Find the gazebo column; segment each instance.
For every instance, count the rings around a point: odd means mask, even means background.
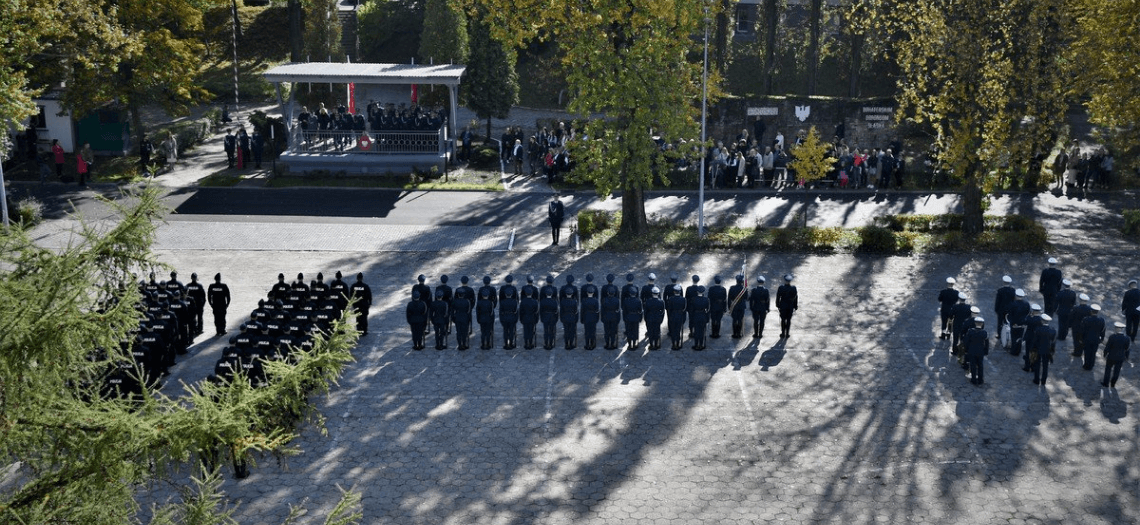
[[[450,131],[448,139],[453,144],[457,136],[456,131],[457,109],[457,91],[458,85],[454,84],[449,84],[448,87],[449,91],[450,109],[448,126]],[[454,157],[456,148],[452,147],[450,153]]]

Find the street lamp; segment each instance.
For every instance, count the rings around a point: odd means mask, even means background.
[[[703,56],[702,85],[701,130],[701,150],[698,203],[698,238],[703,238],[705,234],[704,219],[704,196],[705,176],[707,153],[706,136],[707,102],[708,92],[707,88],[708,66],[709,7],[706,2],[704,9],[705,14],[704,25]]]

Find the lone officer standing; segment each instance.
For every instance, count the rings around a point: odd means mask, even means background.
[[[504,349],[514,349],[516,346],[516,335],[520,314],[520,301],[517,296],[515,287],[509,285],[501,288],[500,291],[503,295],[500,300],[499,305],[499,317],[503,332]],[[508,275],[507,278],[509,283],[512,277]]]
[[[600,320],[601,304],[599,297],[597,297],[598,290],[596,286],[590,284],[593,278],[592,274],[586,274],[587,284],[582,286],[581,290],[582,294],[581,305],[581,322],[583,326],[584,346],[584,350],[593,350],[596,346],[596,335],[597,325]]]
[[[490,350],[494,345],[493,341],[495,314],[495,303],[492,299],[493,295],[489,287],[482,287],[479,292],[479,298],[477,299],[475,308],[476,318],[480,328],[480,348],[484,350]]]
[[[1040,316],[1042,324],[1034,329],[1027,353],[1029,356],[1028,360],[1031,364],[1034,375],[1033,384],[1038,385],[1044,385],[1047,379],[1049,366],[1053,359],[1056,343],[1056,331],[1049,323],[1052,319],[1047,313]]]
[[[1069,321],[1071,313],[1077,302],[1077,294],[1071,288],[1071,281],[1065,278],[1062,282],[1063,289],[1057,293],[1057,310],[1054,316],[1058,323],[1058,334],[1057,339],[1063,341],[1066,339],[1070,328]]]
[[[622,313],[625,329],[627,348],[631,351],[635,349],[640,339],[639,328],[640,324],[643,319],[643,309],[641,301],[635,288],[633,293],[625,296],[622,300]],[[630,273],[626,278],[633,277]]]
[[[413,290],[412,295],[412,300],[407,304],[406,311],[406,319],[410,327],[412,334],[413,350],[421,350],[424,348],[425,326],[428,321],[428,309],[422,301],[419,290]]]
[[[577,296],[577,289],[571,284],[573,281],[573,276],[567,276],[567,284],[561,289],[562,295],[559,306],[559,316],[563,326],[564,344],[564,348],[568,350],[576,348],[577,325],[579,318],[579,306]]]
[[[436,346],[436,350],[442,350],[447,348],[448,342],[448,329],[451,317],[449,301],[445,300],[446,295],[443,289],[437,287],[435,294],[435,299],[431,305],[431,320],[435,332]]]
[[[368,335],[368,315],[373,299],[370,287],[363,281],[363,272],[358,272],[356,278],[356,282],[351,285],[350,292],[355,299],[353,306],[357,314],[356,322],[358,331],[364,335]]]
[[[1048,258],[1048,265],[1050,266],[1042,270],[1039,281],[1039,291],[1043,297],[1044,306],[1043,311],[1051,316],[1055,314],[1056,308],[1056,295],[1061,290],[1063,277],[1061,270],[1056,267],[1058,261],[1054,258]]]
[[[524,349],[533,349],[536,344],[536,328],[539,321],[540,304],[537,298],[537,288],[528,284],[523,290],[523,295],[520,300],[519,309],[519,320],[523,326],[524,344]],[[533,278],[528,276],[526,281],[531,282]]]
[[[694,342],[693,349],[697,351],[706,349],[706,331],[709,323],[710,301],[705,295],[705,286],[698,286],[696,290],[691,304],[690,319],[690,326],[693,330]]]
[[[954,287],[957,281],[952,277],[946,278],[947,288],[941,290],[938,296],[938,300],[940,304],[941,328],[940,339],[945,339],[949,338],[953,327],[950,323],[953,309],[958,300],[958,292]]]
[[[1126,327],[1126,323],[1116,322],[1114,325],[1116,330],[1114,334],[1109,337],[1106,343],[1104,352],[1106,360],[1105,372],[1101,383],[1105,388],[1110,387],[1114,388],[1119,377],[1124,361],[1128,359],[1130,354],[1130,339],[1127,335],[1123,333]]]
[[[660,347],[661,333],[661,325],[665,318],[665,305],[660,296],[660,290],[657,286],[653,286],[650,291],[651,293],[649,298],[643,301],[644,316],[649,350],[658,350]]]
[[[1003,286],[998,289],[995,297],[994,310],[997,317],[996,325],[997,327],[995,336],[1000,338],[1000,334],[1003,324],[1009,322],[1007,316],[1009,306],[1016,300],[1015,289],[1011,284],[1013,279],[1007,275],[1002,276]]]
[[[790,332],[791,322],[795,311],[798,310],[798,292],[795,286],[791,284],[794,277],[791,273],[784,275],[785,283],[778,288],[776,299],[776,306],[780,313],[781,321],[781,338],[790,338]]]
[[[1105,322],[1104,318],[1100,316],[1101,308],[1097,303],[1090,306],[1092,313],[1081,321],[1080,329],[1083,354],[1083,368],[1086,370],[1092,370],[1095,363],[1096,352],[1105,336],[1106,330]]]
[[[731,310],[730,314],[732,321],[732,337],[738,339],[742,337],[743,321],[748,305],[749,298],[748,291],[744,283],[744,279],[743,275],[736,275],[736,283],[728,291],[729,304]]]
[[[671,342],[671,350],[680,350],[683,341],[682,336],[682,331],[685,324],[687,311],[687,304],[682,294],[681,285],[677,284],[667,285],[673,289],[673,293],[665,300],[665,306],[667,314],[668,324],[668,331]]]
[[[603,285],[602,292],[604,295],[601,302],[601,321],[603,325],[604,339],[604,348],[608,350],[612,350],[617,348],[618,332],[618,327],[621,320],[621,303],[617,296],[619,290],[612,283],[614,276],[610,273],[606,278],[611,284]]]
[[[710,312],[711,334],[711,338],[719,338],[723,315],[727,309],[728,303],[728,292],[722,284],[722,278],[717,274],[714,278],[714,285],[708,288],[708,299],[710,303]]]
[[[186,294],[188,298],[192,300],[191,309],[192,316],[191,329],[191,337],[203,334],[203,317],[204,309],[207,300],[205,287],[198,281],[198,277],[196,273],[191,273],[191,282],[186,285]]]
[[[231,300],[230,293],[228,286],[222,282],[222,277],[219,272],[214,276],[215,282],[208,287],[207,294],[207,300],[211,307],[213,315],[216,332],[216,336],[223,336],[226,332],[226,313]]]
[[[965,354],[971,377],[971,384],[980,385],[984,384],[984,358],[989,352],[989,345],[988,334],[984,328],[984,319],[980,317],[976,317],[973,321],[975,326],[966,333],[965,342]]]
[[[759,276],[756,280],[756,286],[751,290],[749,300],[749,307],[754,321],[753,332],[753,338],[762,338],[764,328],[767,314],[770,310],[771,303],[769,290],[765,286],[765,277]]]
[[[457,338],[457,349],[462,351],[469,348],[469,342],[471,331],[472,312],[473,308],[467,294],[470,288],[466,287],[461,287],[456,289],[455,293],[450,305],[451,320],[455,327]]]
[[[1125,317],[1125,335],[1129,338],[1131,342],[1135,342],[1140,321],[1140,289],[1137,288],[1137,280],[1133,279],[1128,282],[1128,288],[1123,295],[1121,308],[1122,312]]]
[[[543,329],[544,343],[543,348],[547,350],[553,349],[555,342],[558,318],[559,318],[559,303],[555,296],[555,287],[549,284],[553,279],[548,276],[548,285],[543,287],[542,292],[543,296],[539,304],[539,314]]]
[[[548,206],[548,218],[552,231],[553,245],[559,245],[560,232],[564,219],[565,209],[563,204],[556,193]]]

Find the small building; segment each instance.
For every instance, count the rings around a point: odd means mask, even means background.
[[[74,153],[85,143],[90,143],[94,152],[101,155],[124,155],[129,152],[131,143],[129,121],[125,110],[112,103],[107,104],[78,120],[74,120],[71,114],[62,106],[58,91],[53,91],[33,100],[39,111],[30,118],[28,124],[35,126],[37,133],[37,148],[41,151],[48,151],[53,140],[58,139],[65,152]],[[15,140],[15,144],[20,151],[27,151],[25,142],[27,125],[21,129],[10,130]]]

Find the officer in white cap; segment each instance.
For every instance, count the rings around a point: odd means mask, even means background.
[[[1007,312],[1007,319],[1010,325],[1011,333],[1010,352],[1014,355],[1020,355],[1025,333],[1026,323],[1031,311],[1030,305],[1025,301],[1025,291],[1019,288],[1015,290],[1015,300],[1010,305]]]
[[[1012,278],[1008,275],[1002,276],[1003,286],[999,288],[996,294],[994,306],[994,310],[997,317],[997,327],[995,337],[1000,337],[1001,328],[1002,324],[1008,322],[1006,317],[1008,312],[1009,305],[1016,299],[1014,287],[1012,285]]]
[[[954,305],[951,312],[952,321],[951,328],[952,343],[951,350],[954,355],[959,355],[962,349],[961,345],[962,337],[970,326],[969,321],[977,316],[971,312],[971,305],[967,302],[968,296],[963,292],[957,292],[958,304]]]
[[[938,299],[940,306],[941,328],[940,339],[949,339],[951,326],[950,323],[952,310],[958,299],[958,292],[954,287],[957,281],[952,277],[946,277],[946,288],[939,292]]]
[[[1025,346],[1025,351],[1023,355],[1023,371],[1030,371],[1032,364],[1030,357],[1030,353],[1036,330],[1045,324],[1043,316],[1042,307],[1034,302],[1030,307],[1031,312],[1026,321],[1025,333],[1023,339]]]
[[[1083,368],[1086,370],[1092,370],[1095,363],[1096,352],[1100,344],[1104,339],[1106,332],[1106,323],[1104,318],[1100,316],[1101,308],[1099,304],[1091,304],[1091,314],[1082,320],[1080,327],[1083,358]]]
[[[1034,374],[1033,385],[1044,385],[1048,376],[1049,365],[1052,361],[1055,352],[1056,330],[1049,324],[1052,319],[1048,314],[1039,315],[1043,324],[1035,329],[1027,351],[1028,361]]]
[[[984,358],[989,352],[990,343],[988,339],[988,334],[984,328],[984,319],[979,316],[973,319],[974,327],[968,330],[964,338],[965,362],[970,372],[972,384],[979,385],[984,384]]]
[[[794,279],[794,275],[790,273],[784,276],[785,283],[777,289],[776,300],[776,307],[779,311],[781,320],[781,338],[790,338],[790,333],[791,322],[795,311],[798,310],[798,292],[796,287],[791,283]]]
[[[1065,340],[1068,334],[1069,328],[1069,319],[1078,299],[1076,292],[1071,289],[1071,281],[1067,279],[1062,279],[1062,289],[1057,295],[1057,310],[1053,318],[1057,320],[1058,326],[1058,340]]]
[[[1106,363],[1105,372],[1101,384],[1105,387],[1110,387],[1114,388],[1119,377],[1124,361],[1128,359],[1130,354],[1130,338],[1123,332],[1126,328],[1126,324],[1121,322],[1114,323],[1115,329],[1115,333],[1108,338],[1105,347],[1105,353]]]
[[[1140,291],[1137,280],[1133,279],[1127,283],[1128,289],[1124,292],[1121,306],[1122,312],[1125,317],[1125,329],[1124,333],[1129,337],[1131,342],[1135,342],[1140,321]]]
[[[1073,333],[1073,347],[1071,355],[1077,357],[1082,356],[1081,329],[1081,321],[1091,314],[1091,307],[1089,304],[1090,299],[1088,295],[1083,293],[1078,296],[1079,303],[1070,314],[1069,325]]]
[[[1049,266],[1042,271],[1039,282],[1039,291],[1042,295],[1044,300],[1044,313],[1051,315],[1055,314],[1056,306],[1056,295],[1061,290],[1063,277],[1061,270],[1056,267],[1058,261],[1054,258],[1048,258],[1048,264]]]

